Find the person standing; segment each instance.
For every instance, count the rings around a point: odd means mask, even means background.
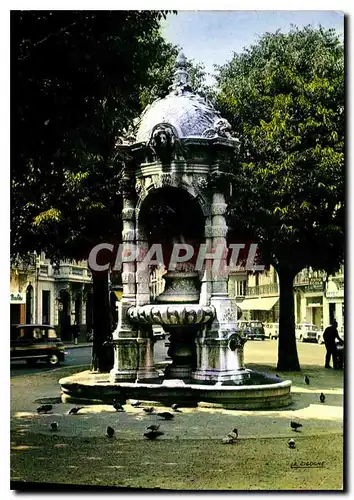
[[[80,335],[80,329],[79,325],[77,321],[76,320],[73,326],[73,334],[74,344],[76,344],[78,343],[78,339]]]
[[[343,343],[342,339],[339,337],[337,327],[338,325],[335,319],[330,326],[326,328],[323,335],[323,339],[325,344],[326,349],[325,364],[325,368],[331,368],[330,363],[331,356],[333,361],[333,368],[337,367],[336,366],[337,349],[335,340],[338,339],[342,343]]]

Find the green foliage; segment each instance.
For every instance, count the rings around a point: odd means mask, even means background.
[[[217,96],[219,109],[229,120],[240,139],[240,150],[236,159],[232,179],[236,196],[231,214],[232,225],[245,226],[262,245],[263,258],[277,268],[284,266],[296,272],[307,266],[334,272],[342,262],[344,250],[344,55],[343,46],[333,30],[316,29],[308,27],[302,29],[294,28],[287,34],[267,33],[254,45],[233,57],[232,61],[219,69],[218,81],[220,90]]]
[[[167,15],[167,11],[18,11],[12,13],[13,80],[15,84],[12,97],[13,113],[13,136],[14,140],[12,178],[12,223],[11,242],[13,255],[26,253],[35,249],[71,258],[85,258],[94,244],[103,239],[119,240],[121,231],[121,173],[124,158],[116,147],[118,137],[124,134],[141,111],[141,90],[153,85],[151,68],[158,69],[167,46],[160,34],[160,20]]]

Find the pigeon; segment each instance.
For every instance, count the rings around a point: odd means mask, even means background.
[[[234,428],[229,434],[228,432],[228,437],[229,435],[232,439],[237,440],[238,436],[238,432],[237,428]]]
[[[293,421],[292,420],[290,424],[291,427],[294,431],[298,431],[298,428],[302,427],[302,424],[297,423]]]
[[[321,403],[324,403],[325,401],[325,396],[322,392],[320,395],[320,399]]]
[[[154,412],[155,408],[153,407],[146,407],[148,408],[143,408],[143,411],[146,413],[150,414]]]
[[[123,407],[120,402],[119,402],[114,399],[113,402],[113,406],[116,411],[125,411]]]
[[[115,431],[112,427],[108,426],[106,432],[107,437],[112,438],[114,436],[115,432]]]
[[[236,441],[238,437],[238,430],[235,428],[230,432],[222,439],[222,443],[225,444],[233,444],[231,443],[237,442]]]
[[[150,440],[154,440],[163,435],[164,435],[164,433],[160,431],[156,431],[152,430],[152,431],[145,433],[144,432],[144,437],[145,437]]]
[[[222,443],[225,444],[231,444],[235,442],[236,441],[229,436],[224,436],[226,437],[222,438]]]
[[[141,401],[136,401],[133,403],[131,403],[131,406],[135,407],[139,407],[141,405]]]
[[[305,382],[308,386],[310,383],[310,381],[307,375],[306,374],[304,381],[305,379]]]
[[[58,430],[58,423],[56,422],[51,422],[50,426],[52,431],[54,432]]]
[[[294,439],[290,439],[288,442],[288,444],[289,448],[294,449],[295,447],[295,441]]]
[[[68,413],[70,415],[77,415],[79,412],[83,407],[73,407],[73,409],[72,407]]]
[[[146,428],[148,429],[146,430],[157,431],[159,429],[160,425],[161,424],[152,424]]]
[[[160,412],[162,413],[158,413],[157,415],[165,420],[172,420],[174,417],[174,415],[168,412]]]
[[[54,407],[50,404],[44,404],[46,405],[39,406],[37,409],[37,413],[39,414],[43,413],[47,413],[51,411],[53,408]]]
[[[227,434],[222,440],[222,443],[225,444],[230,444],[235,443],[238,437],[238,432],[237,428],[235,428]]]
[[[177,404],[172,404],[171,407],[173,411],[177,412],[181,412],[181,410],[179,409]]]

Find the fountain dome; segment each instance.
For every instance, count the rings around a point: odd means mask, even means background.
[[[139,143],[149,141],[155,127],[160,124],[169,125],[174,129],[176,135],[179,139],[186,138],[208,138],[221,137],[232,139],[231,134],[231,127],[227,120],[223,119],[220,114],[207,99],[193,92],[188,82],[189,77],[186,68],[186,58],[182,52],[176,58],[174,79],[173,83],[170,87],[170,93],[165,97],[156,100],[144,110],[138,123],[138,128],[136,136],[136,142]]]

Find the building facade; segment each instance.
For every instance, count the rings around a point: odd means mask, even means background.
[[[92,277],[86,261],[79,262],[61,261],[58,266],[52,265],[43,252],[39,255],[33,254],[28,262],[11,267],[10,290],[10,318],[11,324],[28,323],[49,324],[56,327],[63,340],[72,340],[72,325],[76,322],[80,327],[80,335],[84,337],[88,329],[92,328],[93,321],[92,310]]]
[[[344,332],[344,265],[337,274],[327,278],[324,272],[305,269],[298,274],[294,281],[294,301],[295,323],[305,322],[314,324],[322,329],[329,325],[335,318],[338,323],[338,332]],[[229,277],[229,295],[241,310],[243,319],[254,320],[260,320],[266,323],[275,323],[279,321],[279,294],[280,294],[278,277],[275,269],[271,267],[268,271],[257,274],[253,274],[245,272],[236,272]]]

